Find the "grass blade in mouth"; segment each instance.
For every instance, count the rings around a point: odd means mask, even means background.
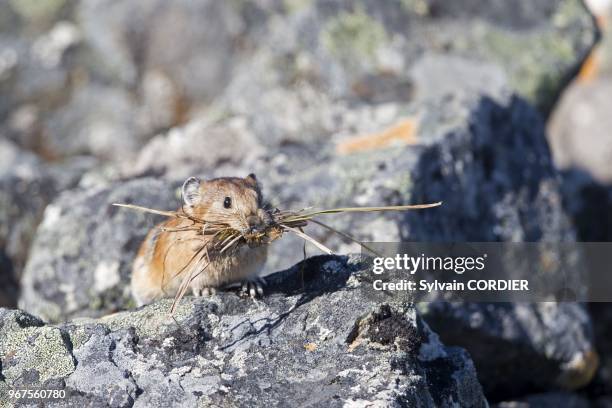
[[[161,215],[168,217],[178,217],[179,213],[175,211],[167,211],[151,209],[146,207],[130,204],[113,203],[112,205],[114,206],[126,208],[140,211],[154,214]]]
[[[227,249],[232,247],[242,236],[241,235],[237,235],[226,245],[220,250],[220,253],[224,253]]]
[[[338,230],[330,226],[319,221],[314,219],[310,219],[310,221],[327,229],[353,242],[358,244],[369,251],[379,256],[383,256],[365,244],[361,241],[360,241],[355,238],[354,238],[348,234]]]
[[[394,206],[366,207],[345,207],[321,210],[308,213],[295,213],[287,217],[284,221],[288,220],[293,221],[298,221],[302,220],[307,221],[313,217],[319,215],[335,214],[353,212],[375,212],[398,211],[415,210],[433,208],[441,205],[443,202],[435,202],[437,203],[412,205]]]
[[[324,245],[308,235],[297,229],[284,225],[280,225],[284,228],[294,233],[306,241],[310,242],[311,243],[324,252],[330,255],[333,255],[333,251]]]

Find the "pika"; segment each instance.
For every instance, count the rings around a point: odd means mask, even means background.
[[[139,306],[150,303],[158,299],[175,295],[184,277],[191,270],[187,266],[205,242],[212,238],[192,229],[182,231],[191,221],[185,218],[172,218],[151,230],[144,240],[134,261],[131,280],[131,293]],[[272,223],[272,216],[263,199],[260,185],[253,173],[244,178],[228,177],[206,180],[190,177],[184,183],[181,190],[183,205],[179,210],[187,215],[213,223],[223,223],[244,235],[263,230]],[[242,289],[253,297],[263,294],[262,284],[263,280],[259,276],[267,257],[267,245],[239,245],[234,251],[222,253],[218,250],[213,250],[208,253],[209,264],[190,282],[190,288],[195,296],[214,294],[218,288],[235,283],[242,283]]]

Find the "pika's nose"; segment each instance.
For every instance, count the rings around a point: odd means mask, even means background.
[[[247,222],[250,231],[257,231],[261,229],[263,223],[260,217],[256,215],[252,215],[247,217]]]

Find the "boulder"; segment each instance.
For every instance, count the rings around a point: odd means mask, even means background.
[[[489,398],[494,401],[526,395],[537,390],[559,389],[574,390],[582,388],[594,378],[598,367],[599,357],[594,345],[592,322],[585,308],[575,303],[554,303],[550,302],[534,303],[454,303],[435,302],[420,305],[419,309],[434,330],[440,330],[442,339],[450,344],[466,347],[476,363],[480,381]]]
[[[443,346],[409,303],[385,303],[371,297],[365,278],[370,273],[360,257],[319,256],[269,277],[266,297],[259,301],[241,298],[232,292],[222,292],[210,298],[184,298],[173,319],[167,314],[172,301],[166,300],[135,310],[122,312],[97,319],[80,319],[58,325],[45,324],[36,317],[20,311],[0,310],[0,352],[1,370],[0,391],[5,392],[10,387],[38,387],[64,389],[71,404],[86,403],[90,406],[181,406],[230,404],[244,406],[319,405],[331,406],[362,405],[439,407],[463,406],[483,407],[487,405],[468,354],[460,348]],[[30,347],[22,347],[27,338]]]
[[[587,408],[592,406],[586,398],[578,394],[563,392],[550,392],[545,393],[529,395],[519,400],[502,402],[492,405],[496,408],[553,408],[562,406],[569,408]]]
[[[113,207],[112,203],[132,203],[155,208],[176,209],[178,205],[175,189],[164,182],[149,178],[127,181],[111,187],[102,185],[86,188],[78,188],[64,192],[45,209],[43,220],[37,231],[22,279],[22,292],[19,302],[20,307],[47,320],[62,320],[75,315],[94,316],[122,309],[129,305],[129,279],[133,259],[145,235],[161,218],[149,214]]]
[[[445,242],[486,241],[529,242],[573,242],[578,235],[572,224],[571,215],[563,205],[561,179],[554,166],[547,146],[541,117],[527,104],[519,98],[510,98],[505,105],[491,99],[482,99],[465,126],[444,135],[442,140],[425,148],[412,174],[412,202],[444,202],[443,206],[433,211],[407,213],[400,229],[403,240]],[[589,383],[597,370],[599,358],[594,344],[593,327],[584,305],[568,303],[518,304],[491,303],[465,304],[433,303],[422,307],[424,318],[439,332],[442,339],[449,344],[464,344],[473,356],[482,384],[489,398],[496,400],[514,397],[555,387],[572,390],[582,387]],[[586,295],[587,273],[564,275],[572,278],[571,288],[577,288]],[[502,368],[513,380],[509,382],[498,372]],[[573,255],[584,261],[577,249]],[[555,270],[558,279],[562,279],[561,271]]]
[[[252,115],[253,127],[265,142],[273,143],[279,140],[296,143],[309,143],[313,137],[323,138],[334,118],[327,108],[329,98],[378,104],[388,102],[407,102],[431,92],[468,85],[480,89],[501,82],[507,82],[513,91],[537,106],[544,112],[548,112],[561,90],[572,77],[596,40],[597,30],[590,15],[580,1],[544,1],[535,6],[529,1],[496,2],[470,1],[447,4],[441,1],[350,2],[337,0],[325,2],[313,1],[300,2],[279,12],[267,10],[262,14],[275,17],[263,20],[266,36],[256,37],[252,53],[247,63],[235,66],[234,76],[218,101],[221,111]],[[437,67],[423,75],[423,67]],[[318,103],[306,103],[314,94]],[[469,66],[478,66],[477,73],[472,73]]]
[[[526,0],[503,2],[462,1],[458,7],[441,1],[419,0],[378,2],[314,1],[285,2],[277,1],[234,2],[194,1],[118,3],[106,0],[84,1],[57,0],[40,7],[11,1],[0,16],[0,27],[6,34],[0,43],[0,88],[7,97],[0,102],[0,123],[19,144],[58,159],[82,152],[113,161],[131,160],[150,137],[202,115],[221,117],[244,113],[262,145],[323,141],[333,126],[334,116],[327,107],[338,99],[370,103],[405,102],[462,84],[479,90],[494,83],[503,83],[547,113],[559,93],[594,44],[597,31],[591,17],[579,0],[543,0],[536,6]]]
[[[86,158],[73,158],[65,163],[49,164],[42,161],[34,154],[24,151],[8,140],[0,140],[0,260],[0,280],[6,284],[0,286],[0,302],[6,306],[14,306],[18,293],[16,285],[20,278],[37,228],[47,204],[61,191],[77,184],[83,171],[91,168],[96,162]]]
[[[609,161],[611,140],[609,132],[612,122],[609,113],[611,106],[609,96],[612,91],[612,74],[585,83],[580,81],[573,84],[566,91],[552,114],[548,127],[548,137],[555,163],[561,171],[578,171],[588,174],[595,182],[609,186],[612,182],[612,166]]]

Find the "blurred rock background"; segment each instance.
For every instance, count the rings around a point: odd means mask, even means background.
[[[420,213],[337,217],[328,223],[363,240],[484,241],[544,241],[609,240],[612,207],[610,122],[612,63],[609,4],[589,1],[592,14],[580,0],[505,1],[367,0],[143,1],[7,0],[0,10],[0,270],[0,306],[20,307],[49,321],[104,314],[132,307],[127,286],[133,254],[156,218],[110,208],[109,203],[120,201],[171,209],[177,206],[176,187],[188,176],[258,175],[272,204],[285,208],[399,204],[444,200],[443,208]],[[559,399],[559,388],[579,401],[609,402],[612,394],[609,335],[612,322],[607,304],[591,308],[573,304],[543,306],[461,305],[453,308],[441,303],[420,311],[446,344],[463,346],[471,353],[487,398],[507,404]],[[288,237],[275,245],[266,271],[273,272],[290,266],[303,258],[301,241]],[[312,234],[340,252],[357,252],[358,248],[314,227]],[[504,377],[506,364],[518,364]]]

